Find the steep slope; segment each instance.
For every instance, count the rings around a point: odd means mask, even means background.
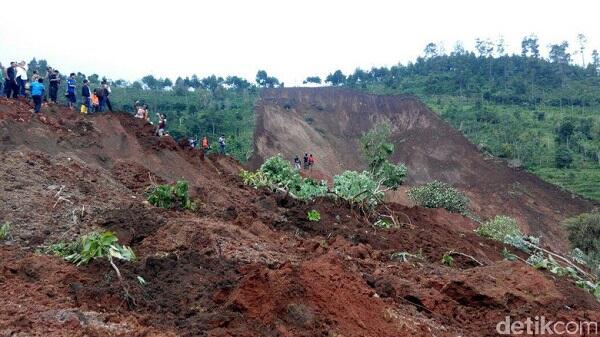
[[[0,336],[219,336],[343,336],[347,337],[496,336],[496,324],[508,315],[520,319],[542,315],[549,319],[600,321],[600,303],[566,279],[533,269],[521,262],[503,261],[501,245],[473,235],[474,222],[467,218],[442,211],[390,204],[390,210],[402,218],[403,226],[390,230],[375,230],[348,206],[326,199],[304,204],[267,190],[256,190],[243,185],[236,176],[240,166],[228,157],[201,154],[169,139],[154,137],[151,126],[124,114],[81,115],[61,108],[44,108],[42,117],[32,117],[26,104],[0,98],[0,223],[11,222],[10,237],[0,243]],[[134,298],[126,300],[112,270],[105,260],[78,267],[40,252],[48,244],[69,240],[92,230],[113,230],[123,244],[130,245],[139,257],[134,262],[117,263]],[[189,181],[197,211],[163,210],[146,204],[144,191],[154,184],[184,178]],[[441,264],[442,255],[451,250],[465,254],[478,261],[457,254],[451,267]],[[313,208],[321,212],[322,218],[318,223],[308,221],[305,213]],[[391,258],[393,253],[405,251],[416,255],[407,262]],[[141,286],[135,279],[142,276],[148,284]]]
[[[313,153],[317,158],[316,175],[330,178],[346,169],[364,169],[358,142],[362,134],[379,121],[389,120],[393,127],[393,140],[396,150],[393,160],[407,164],[409,171],[408,185],[425,183],[435,179],[455,185],[469,196],[474,213],[484,218],[504,214],[516,217],[525,231],[541,237],[551,246],[562,249],[567,247],[565,237],[557,224],[566,217],[592,209],[592,203],[563,191],[526,172],[509,168],[504,162],[480,153],[475,146],[414,97],[408,96],[385,96],[371,95],[339,88],[289,88],[264,91],[256,107],[257,117],[254,156],[250,164],[256,166],[269,156],[280,153],[289,158],[307,152]],[[402,192],[390,196],[390,200],[406,202],[406,197]]]

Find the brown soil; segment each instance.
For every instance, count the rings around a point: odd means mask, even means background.
[[[254,168],[267,158],[280,152],[288,159],[308,151],[316,156],[315,175],[330,180],[332,176],[348,169],[361,170],[365,167],[360,155],[358,139],[378,121],[387,120],[392,124],[395,149],[393,160],[405,163],[409,169],[408,186],[439,180],[452,184],[467,194],[471,201],[470,207],[475,214],[484,219],[503,214],[517,218],[525,232],[541,237],[546,244],[556,249],[565,250],[568,245],[564,234],[558,225],[564,218],[590,210],[594,205],[590,202],[560,189],[527,172],[510,168],[502,161],[479,152],[476,147],[417,99],[410,96],[385,96],[371,95],[339,88],[288,88],[263,91],[256,108],[257,116],[254,155],[249,165]],[[407,203],[406,189],[388,195],[390,201]]]
[[[204,156],[170,139],[153,137],[153,127],[122,113],[84,116],[59,108],[44,108],[41,118],[32,118],[26,105],[0,98],[0,131],[2,136],[0,170],[0,222],[12,222],[11,238],[0,243],[0,336],[317,336],[374,337],[391,336],[496,336],[495,325],[507,315],[522,318],[544,314],[549,319],[575,319],[600,320],[600,304],[589,294],[576,287],[570,280],[532,269],[522,263],[502,261],[502,245],[473,235],[474,221],[445,211],[388,204],[401,226],[390,230],[374,229],[365,218],[346,204],[325,199],[305,204],[268,190],[257,190],[243,185],[237,177],[240,165],[226,156]],[[126,299],[108,262],[99,260],[81,267],[39,252],[38,248],[86,233],[92,230],[113,230],[123,244],[131,245],[138,257],[135,262],[116,262],[127,283],[131,297]],[[145,191],[155,183],[170,182],[180,179],[189,180],[192,198],[198,205],[197,211],[165,210],[145,203]],[[452,267],[441,264],[442,255],[451,250],[473,257],[456,256]],[[323,218],[318,222],[307,221],[306,212],[316,208]],[[392,257],[397,251],[415,254],[405,263]],[[138,275],[148,282],[143,286],[136,281]]]

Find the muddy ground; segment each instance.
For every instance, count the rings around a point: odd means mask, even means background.
[[[167,138],[155,138],[152,127],[125,114],[82,116],[61,108],[45,107],[41,116],[31,118],[28,105],[0,99],[0,131],[2,136],[0,170],[0,222],[12,223],[11,237],[0,244],[0,336],[345,336],[496,336],[495,326],[508,315],[516,319],[543,315],[550,319],[600,320],[600,305],[592,296],[576,287],[571,281],[502,258],[502,245],[473,235],[477,224],[465,217],[440,210],[389,204],[400,226],[387,230],[373,228],[362,215],[345,204],[324,198],[306,204],[269,190],[258,190],[243,185],[237,175],[240,166],[231,158],[211,155],[206,157]],[[111,230],[137,253],[135,262],[118,262],[131,296],[126,298],[108,262],[99,260],[79,267],[40,252],[46,245],[73,238],[93,230]],[[194,211],[162,210],[145,203],[145,190],[157,183],[189,180],[191,195],[199,207]],[[453,266],[442,265],[442,255],[452,250],[472,257],[456,256]],[[320,222],[308,222],[306,212],[314,209],[322,213]],[[394,257],[399,251],[413,254],[406,262]],[[137,282],[137,275],[148,282],[143,286]]]

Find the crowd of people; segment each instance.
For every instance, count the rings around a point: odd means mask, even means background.
[[[58,70],[48,67],[44,75],[39,74],[36,69],[33,71],[30,79],[27,65],[25,61],[17,62],[12,61],[8,67],[4,67],[0,62],[0,69],[4,79],[4,83],[0,85],[3,90],[4,95],[9,98],[31,98],[34,105],[34,112],[39,114],[43,101],[55,105],[58,101],[58,94],[61,81],[61,75]],[[105,108],[112,112],[113,110],[109,97],[112,91],[110,85],[107,80],[102,80],[100,86],[91,90],[89,86],[90,82],[86,79],[82,82],[81,95],[81,102],[80,109],[82,113],[103,112]],[[65,92],[68,107],[73,110],[77,105],[77,94],[76,92],[77,82],[75,73],[71,73],[66,81]],[[48,81],[48,92],[44,83]]]
[[[206,154],[212,149],[209,143],[208,137],[206,135],[202,137],[200,144],[200,149]],[[224,154],[226,154],[226,144],[225,135],[222,134],[218,139],[219,147],[219,153]],[[197,148],[198,144],[198,140],[194,137],[190,137],[189,139],[188,137],[188,144],[193,148]]]
[[[315,163],[315,161],[314,157],[312,153],[311,154],[305,153],[304,158],[303,156],[303,161],[302,163],[298,155],[295,156],[294,161],[294,167],[298,170],[302,169],[302,167],[306,170],[312,169]],[[303,166],[302,165],[303,162]]]
[[[57,104],[59,89],[63,78],[59,70],[48,67],[45,74],[39,74],[37,70],[29,72],[26,61],[10,62],[10,66],[4,67],[0,62],[0,73],[5,80],[0,82],[0,91],[8,98],[31,100],[34,113],[39,113],[44,102],[48,104]],[[112,90],[107,80],[102,80],[99,87],[90,88],[91,83],[87,78],[82,81],[79,109],[81,113],[90,113],[103,112],[105,108],[113,112],[110,97]],[[75,73],[70,73],[66,80],[65,87],[65,97],[69,108],[73,110],[77,107],[77,77]],[[148,105],[136,101],[134,105],[135,117],[145,120],[151,124]],[[156,136],[169,136],[166,130],[167,120],[166,115],[157,113],[158,122],[155,132]],[[219,149],[220,154],[226,154],[226,136],[222,134],[218,139]],[[207,136],[203,136],[200,145],[203,153],[208,153],[211,149]],[[194,139],[189,139],[190,145],[195,148],[198,142]]]

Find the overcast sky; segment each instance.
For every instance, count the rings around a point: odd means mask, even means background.
[[[29,60],[33,57],[44,58],[64,73],[81,71],[86,74],[96,73],[115,79],[136,80],[147,74],[174,79],[195,73],[202,77],[215,73],[222,76],[235,74],[253,80],[258,69],[264,69],[289,85],[298,84],[308,75],[324,76],[338,68],[351,73],[356,67],[388,66],[413,60],[420,55],[428,42],[442,43],[449,52],[458,39],[469,49],[473,49],[475,37],[498,39],[502,34],[509,46],[509,51],[519,51],[522,37],[533,33],[538,35],[546,57],[546,44],[568,40],[575,51],[577,33],[584,33],[588,40],[588,55],[592,49],[600,49],[599,1],[569,1],[497,0],[493,1],[439,0],[390,1],[376,0],[355,1],[349,0],[238,0],[192,1],[188,0],[148,1],[108,0],[97,1],[28,0],[14,8],[13,15],[7,15],[5,5],[0,23],[0,61],[4,64],[11,60]],[[581,62],[580,55],[574,55],[574,61]]]

